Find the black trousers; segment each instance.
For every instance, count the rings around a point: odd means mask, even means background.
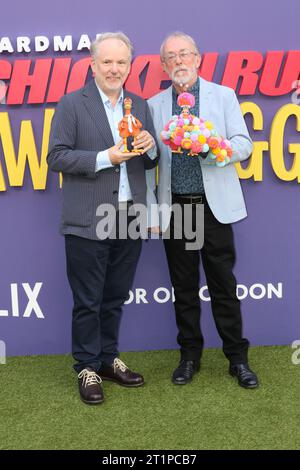
[[[233,269],[235,261],[235,254],[233,234],[231,225],[218,223],[205,200],[204,207],[204,244],[201,250],[185,250],[186,238],[176,239],[172,235],[174,228],[174,216],[171,217],[170,226],[171,238],[164,241],[171,280],[174,288],[176,321],[178,329],[178,335],[177,339],[180,349],[182,359],[200,361],[204,342],[200,324],[200,316],[201,310],[199,294],[199,274],[200,252],[211,300],[212,313],[219,334],[223,342],[223,350],[225,355],[232,364],[247,362],[248,340],[242,337],[242,322],[240,304],[236,294],[236,280],[233,274]],[[193,204],[192,209],[193,225],[195,225],[195,215],[196,205]]]
[[[132,287],[134,276],[141,250],[141,239],[134,240],[124,239],[91,240],[71,235],[65,235],[65,242],[68,280],[73,294],[74,301],[72,327],[72,353],[75,361],[74,368],[78,373],[87,366],[91,367],[95,370],[99,369],[102,363],[110,365],[118,354],[118,337],[123,303],[127,300],[129,291]]]

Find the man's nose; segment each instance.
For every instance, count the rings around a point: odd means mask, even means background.
[[[111,71],[114,73],[117,73],[118,71],[118,64],[116,63],[112,63],[111,67]]]
[[[175,61],[176,59],[176,65],[178,65],[182,64],[182,60],[179,54],[176,54]]]

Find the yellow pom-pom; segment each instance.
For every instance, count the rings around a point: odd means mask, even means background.
[[[220,153],[224,158],[227,156],[227,151],[224,149],[222,149]]]
[[[183,139],[181,142],[181,147],[185,149],[190,149],[192,144],[192,143],[191,139]]]
[[[199,135],[198,137],[198,141],[202,144],[206,143],[206,139],[207,140],[205,136],[203,135]]]
[[[212,153],[216,155],[218,155],[219,154],[221,150],[220,147],[219,147],[212,149]]]
[[[213,126],[212,122],[208,121],[205,121],[206,128],[207,127],[210,131],[213,127]]]

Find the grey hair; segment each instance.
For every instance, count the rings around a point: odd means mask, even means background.
[[[118,39],[121,41],[128,47],[130,55],[130,61],[131,61],[133,53],[133,46],[130,40],[123,32],[119,31],[115,32],[109,32],[103,33],[96,38],[91,44],[90,46],[90,50],[91,56],[95,59],[98,52],[99,45],[104,41],[108,39]]]
[[[183,38],[187,40],[192,44],[194,48],[196,53],[200,56],[200,52],[198,47],[194,39],[189,35],[183,32],[177,31],[170,33],[164,40],[161,45],[160,50],[160,56],[162,61],[164,57],[164,51],[165,45],[169,39],[179,37],[179,38]]]

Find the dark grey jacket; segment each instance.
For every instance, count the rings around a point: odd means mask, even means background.
[[[61,233],[78,235],[87,238],[97,240],[96,231],[96,225],[99,219],[96,215],[97,207],[102,203],[109,203],[117,207],[118,201],[120,170],[119,165],[95,173],[96,157],[98,152],[109,148],[115,144],[113,138],[102,101],[94,80],[92,80],[83,88],[75,92],[63,96],[58,105],[52,123],[47,160],[50,170],[63,173]],[[127,172],[134,203],[146,204],[146,185],[145,170],[153,168],[157,165],[158,159],[152,160],[146,155],[135,157],[126,162]],[[133,102],[132,112],[143,124],[143,128],[155,138],[155,133],[152,120],[147,103],[143,99],[124,90],[124,97],[129,96]]]

